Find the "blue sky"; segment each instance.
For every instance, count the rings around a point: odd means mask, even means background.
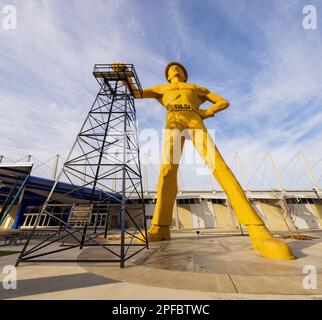
[[[271,151],[279,168],[283,168],[302,149],[312,165],[318,162],[322,157],[322,1],[314,1],[208,0],[156,1],[140,0],[68,1],[58,0],[36,1],[26,0],[22,1],[0,0],[0,14],[4,5],[13,4],[17,10],[17,29],[8,31],[0,27],[0,153],[12,159],[17,159],[29,153],[44,161],[58,153],[66,155],[96,94],[97,84],[91,73],[94,64],[121,61],[134,63],[143,87],[164,83],[164,67],[169,61],[178,60],[186,66],[189,72],[189,81],[204,86],[228,99],[231,104],[229,109],[206,121],[207,128],[216,129],[216,142],[226,160],[231,164],[235,152],[239,152],[248,177],[254,176],[254,171],[267,151]],[[160,128],[164,127],[165,111],[153,100],[137,101],[138,118],[141,131],[146,128]],[[318,14],[318,30],[303,30],[303,7],[309,3],[316,6]],[[207,187],[206,177],[194,175],[188,177],[186,173],[189,168],[182,168],[182,183],[186,189]],[[286,185],[292,172],[300,177],[305,171],[300,161],[293,160],[283,173]],[[321,160],[313,169],[318,180],[321,176],[322,166]],[[157,167],[150,174],[152,187],[157,175]],[[272,177],[264,163],[258,170]],[[300,186],[310,187],[308,180],[301,179]],[[263,180],[260,172],[257,179]]]

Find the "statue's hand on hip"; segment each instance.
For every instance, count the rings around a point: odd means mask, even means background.
[[[198,110],[199,114],[200,115],[202,119],[206,119],[212,117],[216,116],[215,115],[215,113],[210,110],[210,108],[205,110],[204,109],[200,109]]]

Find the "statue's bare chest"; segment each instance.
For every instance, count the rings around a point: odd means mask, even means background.
[[[191,104],[193,105],[198,104],[199,100],[198,91],[197,86],[193,84],[181,83],[177,84],[170,84],[165,86],[163,92],[163,96],[162,101],[164,105],[171,104]]]

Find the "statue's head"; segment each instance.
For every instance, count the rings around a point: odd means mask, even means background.
[[[168,81],[171,82],[172,79],[176,78],[181,82],[186,82],[188,78],[188,74],[185,68],[182,64],[179,63],[174,61],[175,62],[171,62],[166,66],[165,71],[165,76]]]

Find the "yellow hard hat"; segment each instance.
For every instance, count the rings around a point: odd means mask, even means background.
[[[168,76],[168,71],[171,66],[176,65],[180,66],[184,72],[186,78],[186,82],[188,78],[188,74],[187,71],[183,65],[175,61],[170,62],[166,67],[165,70],[165,76],[169,83]]]

